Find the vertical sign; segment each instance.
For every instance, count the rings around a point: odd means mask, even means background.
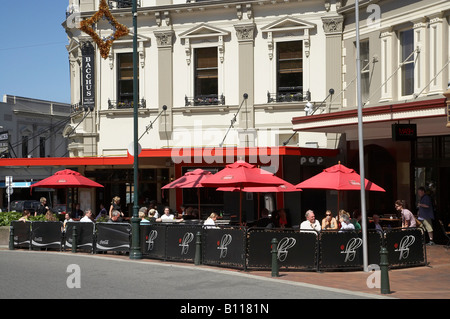
[[[82,47],[82,95],[82,104],[84,107],[88,107],[93,110],[95,103],[95,73],[94,48],[90,42],[85,42]]]
[[[4,132],[0,132],[0,158],[5,157],[9,157],[9,135],[8,131],[2,131]]]

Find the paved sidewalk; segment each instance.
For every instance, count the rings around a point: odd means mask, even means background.
[[[440,245],[426,246],[427,258],[428,266],[424,266],[399,269],[393,269],[389,271],[389,280],[391,293],[382,295],[395,298],[408,299],[450,299],[450,250],[444,246]],[[335,288],[381,295],[380,288],[367,288],[367,279],[373,272],[367,273],[361,271],[353,271],[325,272],[321,273],[313,272],[295,272],[291,271],[285,272],[280,271],[280,280],[287,280],[306,283]],[[270,277],[272,272],[252,272],[252,274],[259,274],[262,276]]]
[[[367,283],[368,277],[373,274],[372,272],[366,273],[362,271],[330,271],[326,272],[302,271],[287,271],[279,270],[280,277],[276,278],[271,277],[271,271],[250,271],[244,272],[253,275],[260,276],[277,280],[284,280],[321,286],[366,293],[393,298],[408,299],[450,299],[450,250],[444,246],[440,245],[426,247],[427,258],[428,266],[424,266],[389,270],[390,294],[381,294],[380,288],[368,288]],[[186,266],[210,268],[245,273],[241,270],[221,268],[203,265],[198,266],[188,263],[183,263],[169,262],[151,259],[142,259],[143,262],[163,263],[167,264],[172,263]],[[107,254],[103,255],[99,254],[98,257],[102,256],[129,260],[129,255],[124,255]],[[9,249],[4,246],[0,246],[0,249]]]

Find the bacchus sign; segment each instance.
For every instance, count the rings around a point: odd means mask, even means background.
[[[85,42],[82,47],[82,104],[84,107],[88,107],[92,110],[95,105],[95,77],[94,48],[90,42]]]

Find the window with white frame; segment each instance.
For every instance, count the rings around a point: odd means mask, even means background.
[[[207,48],[196,48],[194,53],[195,59],[195,80],[194,78],[195,86],[195,90],[194,94],[196,98],[200,96],[217,96],[218,92],[218,56],[217,47],[209,47]]]
[[[124,104],[124,105],[129,104],[133,101],[133,53],[121,53],[117,55],[118,63],[117,100],[117,105]]]
[[[370,88],[370,69],[369,44],[369,40],[364,40],[360,42],[360,58],[361,80],[361,98],[363,103],[367,102],[369,98]]]
[[[301,97],[303,93],[303,62],[302,41],[290,41],[288,42],[278,42],[277,45],[277,88],[277,101],[287,96],[292,97],[298,96]]]
[[[402,63],[401,70],[401,83],[400,81],[401,95],[403,96],[412,95],[414,92],[414,39],[413,28],[408,30],[402,31],[399,32],[400,48],[400,63]]]

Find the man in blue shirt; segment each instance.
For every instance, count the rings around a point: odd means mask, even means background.
[[[428,233],[430,240],[429,245],[434,245],[433,238],[433,234],[432,221],[434,217],[433,207],[431,197],[425,193],[425,188],[421,186],[418,190],[419,201],[418,206],[418,218],[422,223]]]

